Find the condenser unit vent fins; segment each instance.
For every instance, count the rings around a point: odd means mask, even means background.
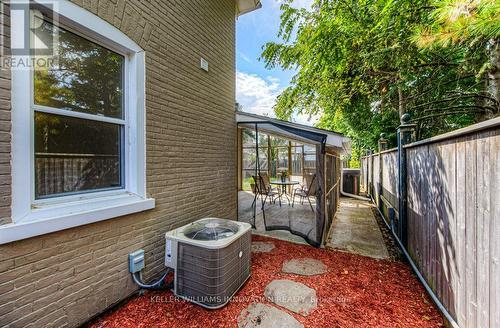
[[[226,247],[217,249],[209,249],[185,243],[179,242],[178,249],[176,277],[175,285],[176,294],[201,305],[208,308],[218,308],[225,305],[250,276],[251,232],[248,231]]]

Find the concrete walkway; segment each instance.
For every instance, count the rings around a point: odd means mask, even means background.
[[[358,200],[349,198],[341,198],[340,206],[328,237],[327,243],[327,247],[374,258],[383,259],[389,258],[389,254],[375,218],[371,208],[373,206],[367,201]]]

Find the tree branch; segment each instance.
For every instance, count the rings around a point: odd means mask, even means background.
[[[413,110],[441,103],[460,100],[461,99],[473,98],[477,98],[488,99],[494,102],[496,102],[496,100],[490,97],[484,95],[476,94],[472,93],[464,94],[457,93],[457,96],[455,97],[446,98],[432,101],[422,104],[411,107]],[[430,109],[425,109],[424,112],[436,110],[440,109],[438,108],[434,109],[432,108],[428,108]],[[491,109],[495,110],[495,108],[487,106],[484,107],[493,108]]]
[[[486,111],[483,106],[455,106],[451,107],[443,108],[443,110],[453,109],[460,108],[479,108],[476,110],[461,110],[448,112],[444,112],[433,114],[428,115],[415,118],[411,121],[419,121],[424,120],[435,117],[459,114],[467,114],[482,113],[486,112]]]
[[[437,87],[433,86],[428,88],[422,92],[418,94],[410,96],[407,99],[408,101],[414,98],[419,97],[432,91]],[[468,75],[466,75],[453,80],[447,81],[441,84],[442,85],[447,85],[452,83],[457,82],[464,79],[470,78],[476,76],[472,74]]]
[[[483,113],[486,111],[484,110],[468,111],[460,110],[462,111],[457,111],[442,113],[440,113],[428,115],[410,120],[413,122],[417,122],[428,119],[441,116],[445,116],[459,114],[466,114]]]

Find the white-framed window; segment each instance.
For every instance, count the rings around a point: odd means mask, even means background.
[[[12,69],[12,224],[0,226],[0,243],[16,240],[154,208],[154,199],[147,198],[145,184],[145,55],[143,50],[122,32],[98,17],[67,0],[53,2],[49,9],[42,3],[30,10],[29,23],[12,19],[11,24],[11,36],[12,44],[26,35],[26,29],[38,31],[29,34],[33,49],[38,49],[35,43],[52,40],[58,64],[50,66],[36,66],[30,69]],[[35,50],[28,55],[33,59],[44,58],[45,53]],[[47,10],[58,15],[46,15]]]

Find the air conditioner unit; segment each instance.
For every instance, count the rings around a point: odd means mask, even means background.
[[[251,226],[247,223],[215,218],[205,218],[166,233],[166,253],[165,263],[167,267],[174,269],[174,294],[206,308],[215,309],[224,306],[246,281],[250,275],[251,235]]]

